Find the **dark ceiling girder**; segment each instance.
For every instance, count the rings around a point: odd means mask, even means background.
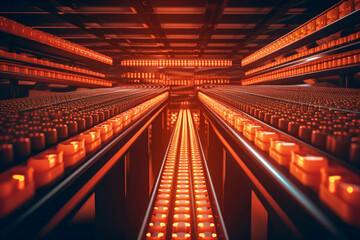
[[[164,53],[160,52],[139,52],[139,54],[148,54],[152,56],[164,55],[166,56],[169,54],[165,52]],[[121,56],[130,56],[132,55],[128,53],[114,52],[112,55],[113,59],[114,58]],[[223,52],[217,52],[215,53],[211,52],[209,53],[204,53],[204,55],[220,56],[224,56],[227,55]],[[187,56],[191,56],[194,54],[192,53],[188,53],[176,52],[175,55]]]
[[[130,49],[136,49],[140,51],[145,50],[154,50],[154,51],[158,50],[156,46],[145,46],[137,45],[135,46],[131,46],[125,47],[123,48]],[[229,46],[215,46],[213,47],[207,47],[206,51],[207,50],[218,50],[229,51],[233,49],[233,47]],[[109,51],[115,49],[111,46],[92,46],[92,49],[96,51]],[[196,49],[195,47],[173,47],[171,48],[175,51],[184,51],[189,52]],[[258,46],[254,47],[248,47],[246,50],[250,51],[258,48]]]
[[[103,43],[105,42],[100,39],[94,38],[89,39],[79,38],[72,38],[71,42],[72,41],[76,43],[82,44],[91,43]],[[155,40],[151,39],[131,39],[131,43],[134,44],[153,44]],[[224,43],[222,44],[230,43],[234,43],[234,39],[232,38],[228,38],[226,39],[212,39],[208,42],[211,43]],[[168,39],[169,44],[170,43],[194,43],[194,39]],[[271,41],[278,38],[275,37],[274,38],[260,39],[256,39],[256,43],[259,44],[266,44],[270,41]],[[113,41],[117,43],[126,43],[125,39],[120,38],[116,39],[114,37]],[[239,38],[237,42],[241,42],[241,38],[240,40]]]
[[[83,31],[88,34],[91,34],[99,38],[117,48],[122,50],[126,52],[128,50],[124,49],[115,42],[110,39],[106,39],[105,34],[98,31],[98,30],[94,31],[94,29],[89,28],[83,24],[87,21],[82,16],[76,15],[70,15],[62,14],[56,7],[56,5],[60,5],[54,0],[31,0],[31,2],[37,6],[45,11],[50,13],[71,24],[75,26],[80,28]]]
[[[215,26],[220,20],[222,16],[224,10],[228,2],[228,0],[208,0],[205,11],[203,23],[201,29],[200,27],[199,39],[197,45],[199,49],[199,57],[204,53],[204,49],[206,48],[209,41],[215,30]]]
[[[150,31],[154,37],[156,42],[164,45],[164,47],[160,47],[160,49],[170,49],[170,45],[166,37],[166,35],[162,28],[160,23],[155,13],[154,14],[154,10],[149,1],[135,0],[128,0],[129,5],[134,8],[137,12],[138,15],[142,18],[144,22],[148,27]],[[169,54],[173,57],[172,53]]]
[[[101,31],[105,34],[113,34],[118,32],[122,32],[119,34],[149,34],[149,29],[143,28],[119,28],[113,27],[111,28],[94,28],[92,29]],[[244,35],[250,32],[248,28],[226,28],[222,29],[215,29],[214,35]],[[163,30],[165,34],[176,35],[180,35],[187,34],[192,35],[199,34],[199,28],[190,28],[186,29],[182,28],[167,28]],[[67,26],[61,27],[54,27],[56,28],[48,27],[41,27],[41,30],[56,34],[69,33],[80,33],[81,30],[76,28],[68,28]],[[274,29],[269,29],[266,31],[273,31],[276,35],[280,36],[292,29],[294,27],[288,26],[283,27]],[[198,39],[192,39],[195,41]],[[168,41],[170,40],[172,39],[168,39]]]
[[[62,13],[65,15],[80,17],[84,17],[88,16],[91,20],[91,17],[99,16],[103,21],[111,23],[121,23],[125,24],[140,23],[138,14],[115,14],[77,13],[77,15],[75,11],[70,13],[66,12]],[[159,22],[163,23],[178,24],[190,24],[195,23],[201,25],[204,20],[204,14],[196,13],[198,14],[181,14],[177,13],[169,14],[156,14]],[[48,25],[57,25],[58,21],[50,17],[46,14],[42,13],[36,13],[26,14],[26,12],[8,13],[4,12],[0,9],[1,14],[4,14],[13,17],[20,16],[26,21],[30,22],[35,25],[39,26]],[[223,14],[218,24],[249,24],[254,25],[265,15],[261,14]],[[283,21],[286,17],[293,16],[298,17],[291,20],[293,24],[303,24],[303,17],[312,16],[312,14],[300,13],[302,14],[286,14],[277,20]],[[98,23],[95,21],[87,21],[90,23]],[[252,30],[253,27],[247,28]],[[59,2],[61,0],[56,0]]]
[[[279,0],[274,6],[272,10],[260,20],[252,30],[244,39],[247,40],[240,43],[237,46],[229,56],[230,57],[235,54],[240,50],[247,44],[256,36],[263,32],[273,23],[278,20],[279,16],[283,14],[289,10],[293,5],[290,0]]]

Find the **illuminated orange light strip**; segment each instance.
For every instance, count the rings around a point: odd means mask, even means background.
[[[260,67],[254,68],[250,70],[245,72],[245,75],[249,75],[272,67],[298,59],[317,53],[336,46],[341,45],[345,43],[354,41],[358,39],[360,39],[360,32],[358,32],[348,36],[337,39],[327,43],[322,44],[318,46],[304,51],[291,56],[280,59]]]
[[[322,28],[336,20],[344,17],[349,14],[353,11],[357,10],[356,8],[352,9],[346,4],[351,4],[351,1],[345,1],[345,2],[330,9],[320,15],[315,19],[310,20],[312,21],[307,22],[299,27],[288,34],[276,40],[268,45],[264,47],[252,54],[244,58],[241,62],[242,66],[244,66],[264,57],[269,54],[276,51],[281,48],[294,42]],[[335,11],[342,11],[342,14],[335,15]]]
[[[131,78],[127,80],[127,82],[132,83],[138,83],[142,82],[143,83],[162,84],[168,86],[190,85],[196,85],[196,86],[208,84],[229,84],[231,80],[227,79],[217,79],[205,80],[207,79],[202,80],[198,79],[192,80],[181,79],[173,80],[153,79],[141,79],[135,78],[133,79]]]
[[[111,81],[78,74],[70,73],[43,68],[27,66],[22,65],[22,66],[16,64],[4,62],[0,64],[0,72],[6,72],[26,75],[40,77],[38,81],[54,82],[69,83],[69,84],[74,83],[87,84],[103,86],[111,87],[112,83]]]
[[[166,158],[163,172],[161,174],[159,189],[157,189],[157,193],[154,206],[152,210],[150,218],[148,220],[147,232],[145,235],[146,239],[164,239],[166,235],[167,226],[169,219],[169,211],[170,201],[172,193],[172,188],[174,180],[173,177],[175,173],[175,169],[177,150],[179,142],[180,132],[183,113],[183,110],[180,110],[178,119],[174,129],[174,134],[171,140],[169,149],[168,154]],[[163,192],[168,192],[168,195],[163,195],[162,191]]]
[[[90,49],[64,39],[45,32],[40,31],[36,29],[31,28],[12,20],[8,19],[4,17],[0,16],[0,30],[6,32],[36,41],[51,46],[70,52],[101,62],[112,65],[114,60],[110,57],[94,51]]]
[[[189,169],[188,164],[189,166],[188,147],[188,127],[186,119],[187,111],[184,111],[184,114],[182,116],[182,133],[180,149],[179,158],[179,165],[178,172],[177,181],[180,181],[185,178],[189,178],[190,174],[189,173]],[[178,212],[174,209],[172,234],[171,235],[173,239],[190,239],[191,235],[191,225],[190,210],[189,213]],[[190,208],[191,204],[191,199],[189,194],[185,194],[177,193],[184,187],[189,189],[189,182],[186,184],[176,185],[175,208]],[[184,227],[180,231],[179,225],[183,223]]]
[[[213,59],[209,60],[201,59],[166,59],[158,60],[138,59],[134,59],[132,60],[122,60],[121,62],[121,66],[136,67],[231,67],[232,65],[232,60],[227,60],[219,59],[215,60]]]
[[[152,211],[152,215],[148,220],[149,222],[147,232],[145,235],[146,239],[192,239],[218,239],[210,199],[207,190],[207,185],[199,148],[199,144],[196,137],[195,128],[192,119],[190,109],[180,110],[174,131],[174,135],[171,141],[169,150],[161,177],[161,181],[157,193],[156,201]],[[162,212],[163,215],[156,214],[158,209],[160,199],[164,198],[171,199],[171,195],[174,200],[173,204],[169,202],[163,203],[167,206],[173,206],[173,209],[168,209]],[[162,221],[163,225],[154,222],[155,218],[158,221]],[[197,205],[195,201],[201,203],[203,207]],[[164,195],[165,189],[167,189],[168,195]],[[166,182],[162,182],[165,175],[166,177]],[[179,142],[180,134],[181,129],[181,139]],[[175,167],[177,161],[178,168]],[[192,213],[197,214],[192,217]],[[171,222],[173,226],[168,226]],[[174,215],[169,216],[170,212]],[[177,151],[178,145],[180,150]],[[172,178],[177,175],[176,179]],[[196,208],[191,211],[192,207]],[[154,227],[156,223],[158,227]],[[196,225],[192,228],[192,224]]]
[[[104,78],[105,74],[99,72],[95,72],[87,69],[76,67],[72,67],[72,66],[54,62],[45,60],[43,60],[39,58],[28,57],[28,56],[15,53],[9,52],[2,50],[0,50],[0,56],[15,59],[26,62],[34,63],[39,65],[48,66],[61,69],[72,71],[74,72],[78,72]]]
[[[209,197],[208,192],[206,181],[196,180],[198,181],[194,181],[195,196],[195,200],[202,199],[198,201],[208,201],[208,207],[196,207],[197,231],[199,239],[217,239],[218,235],[216,231],[215,225],[213,217],[214,216]],[[192,170],[194,174],[198,177],[203,177],[205,180],[205,174],[203,168],[203,164],[200,155],[199,144],[197,140],[194,126],[190,111],[191,110],[187,110],[188,114],[189,129],[190,135],[191,160]]]
[[[241,81],[241,85],[248,85],[257,83],[262,82],[277,80],[279,79],[297,75],[325,70],[344,66],[348,66],[354,64],[358,64],[360,61],[360,50],[355,50],[349,52],[333,55],[314,61],[295,66],[281,69],[269,72],[261,75],[248,78]]]
[[[128,72],[121,74],[122,79],[123,78],[130,79],[163,79],[165,78],[165,74],[161,73],[147,72]]]

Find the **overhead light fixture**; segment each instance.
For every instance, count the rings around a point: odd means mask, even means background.
[[[135,59],[131,60],[122,60],[121,62],[121,66],[136,67],[228,67],[232,66],[232,60],[216,59],[204,60],[206,59],[166,59],[156,60],[138,59]]]
[[[222,84],[220,85],[228,84],[230,83],[229,79],[225,78],[207,79],[197,79],[186,77],[172,77],[168,78],[168,76],[166,79],[150,78],[127,78],[126,81],[130,83],[145,83],[160,84],[168,86],[199,86],[207,84],[213,84],[211,85],[218,84]]]
[[[121,76],[122,78],[133,79],[163,79],[165,78],[165,74],[161,73],[145,72],[125,72],[127,73],[122,73]]]

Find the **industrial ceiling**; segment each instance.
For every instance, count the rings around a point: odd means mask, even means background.
[[[120,66],[120,61],[126,59],[153,59],[176,58],[228,59],[233,60],[233,67],[225,69],[209,68],[171,70],[172,74],[185,75],[189,72],[200,74],[215,74],[228,75],[234,77],[242,74],[240,63],[241,59],[266,45],[312,18],[338,1],[331,0],[277,0],[253,0],[249,1],[239,0],[143,0],[77,0],[73,1],[61,0],[12,0],[2,4],[0,11],[0,15],[79,44],[114,58],[114,66],[107,70],[108,75],[114,79],[119,79],[120,73],[129,70]],[[169,73],[169,70],[159,69],[153,71]]]

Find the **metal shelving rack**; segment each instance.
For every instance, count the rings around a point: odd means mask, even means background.
[[[93,70],[100,71],[106,67],[111,66],[106,63],[69,51],[58,48],[35,40],[20,36],[1,30],[0,31],[0,38],[3,45],[11,51],[16,51],[26,53],[37,56],[41,59],[48,59],[60,63],[65,63],[65,64]],[[14,86],[18,87],[18,84],[11,84],[13,82],[17,80],[59,84],[90,88],[99,87],[104,87],[104,84],[89,83],[76,81],[64,80],[46,77],[3,71],[0,74],[0,78],[10,80],[10,84],[14,87]],[[1,55],[0,60],[3,65],[7,63],[36,68],[44,71],[48,70],[52,71],[56,71],[67,74],[74,74],[82,77],[95,79],[97,80],[106,81],[106,78],[97,77],[89,74],[48,66],[7,57]],[[109,85],[113,82],[109,81]]]
[[[306,46],[309,44],[338,32],[346,28],[352,27],[359,23],[360,15],[360,9],[357,9],[349,14],[301,38],[274,51],[263,57],[256,60],[242,67],[247,70],[262,66],[267,62],[275,58],[292,52],[296,49]],[[253,73],[234,80],[238,83],[254,77],[287,67],[294,67],[304,63],[313,61],[336,54],[343,53],[353,50],[359,49],[359,42],[357,39],[356,41],[344,44],[301,57],[288,62]],[[290,76],[281,78],[274,80],[265,81],[253,84],[283,84],[298,83],[305,79],[336,75],[340,75],[345,76],[346,79],[351,79],[354,73],[359,71],[359,64],[352,64],[347,66],[336,67],[324,70]],[[295,29],[286,35],[284,37],[295,32],[318,17],[324,13],[321,14],[309,20],[309,21]],[[344,1],[342,1],[329,9],[340,5]]]

